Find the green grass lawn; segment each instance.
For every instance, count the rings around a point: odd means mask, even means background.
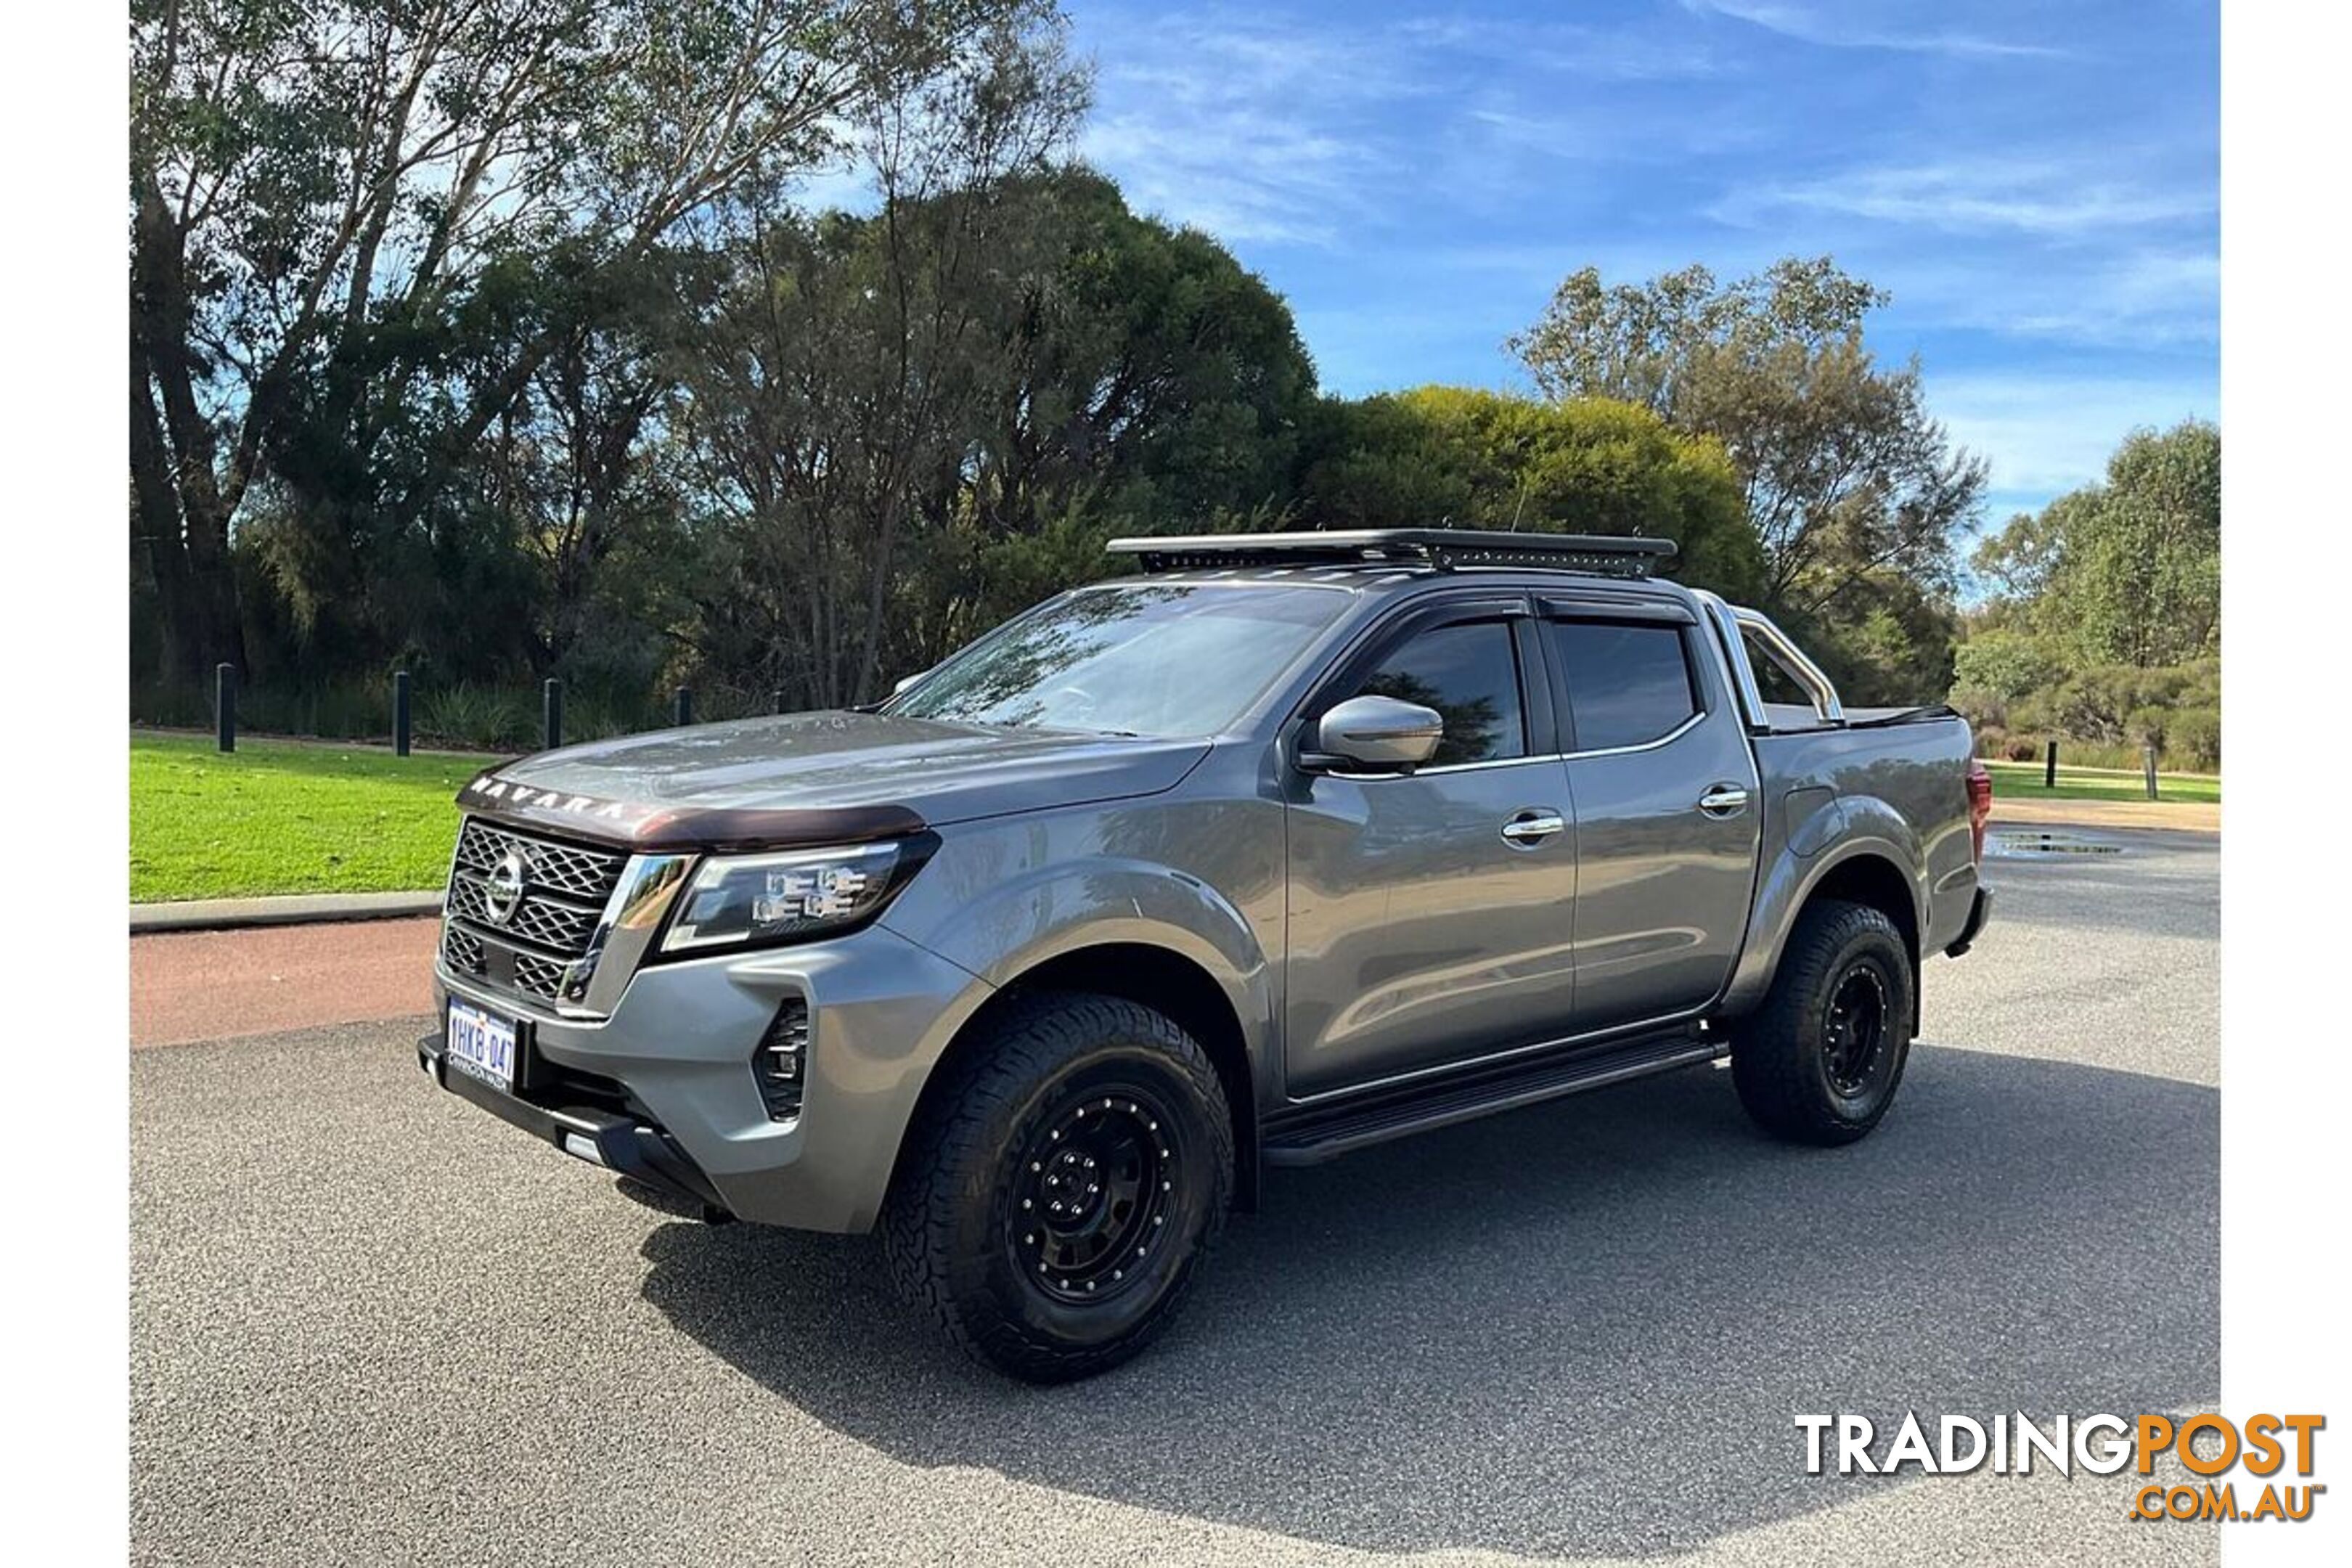
[[[130,897],[135,902],[271,894],[436,889],[445,879],[457,821],[453,795],[488,759],[446,753],[397,758],[385,749],[240,738],[235,753],[220,755],[209,737],[133,733],[130,759]]]
[[[2056,788],[2044,788],[2042,763],[1988,761],[1987,765],[1995,779],[1995,800],[2146,800],[2144,777],[2137,771],[2096,770],[2066,766],[2062,759]],[[2218,803],[2221,797],[2220,778],[2172,773],[2158,773],[2158,801]]]

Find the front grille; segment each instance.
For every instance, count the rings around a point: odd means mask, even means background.
[[[601,913],[601,903],[594,908],[560,901],[553,896],[529,892],[500,927],[490,913],[484,882],[461,874],[453,879],[446,903],[449,911],[479,926],[502,929],[504,932],[551,950],[578,952],[585,946]]]
[[[515,988],[524,992],[551,998],[562,994],[566,963],[528,952],[517,952],[514,960]]]
[[[470,974],[479,974],[484,966],[482,942],[469,931],[453,922],[445,921],[443,946],[445,959],[452,969]]]
[[[617,881],[627,857],[621,852],[593,849],[492,826],[478,818],[467,817],[461,831],[456,858],[460,868],[484,876],[496,868],[507,853],[520,848],[531,858],[533,886],[601,904]]]
[[[449,969],[491,987],[543,1002],[576,1001],[586,987],[585,955],[604,908],[628,861],[625,855],[515,831],[468,816],[461,827],[446,899],[442,952]],[[522,892],[502,917],[493,910],[492,879],[512,858],[520,866]]]

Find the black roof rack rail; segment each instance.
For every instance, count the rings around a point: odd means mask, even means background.
[[[1676,556],[1678,546],[1672,541],[1642,537],[1577,535],[1431,528],[1118,538],[1107,543],[1108,552],[1140,556],[1143,571],[1155,572],[1258,564],[1422,564],[1443,572],[1466,566],[1539,568],[1629,579],[1644,578]]]

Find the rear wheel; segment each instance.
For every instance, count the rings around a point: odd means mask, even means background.
[[[1062,1382],[1108,1369],[1143,1350],[1172,1320],[1223,1221],[1234,1181],[1231,1125],[1216,1073],[1198,1044],[1164,1016],[1126,999],[1062,993],[1015,1004],[943,1083],[910,1147],[882,1217],[884,1248],[898,1287],[970,1354],[1030,1382]]]
[[[1822,900],[1801,914],[1766,1002],[1740,1030],[1733,1049],[1733,1076],[1740,1100],[1753,1120],[1778,1137],[1817,1144],[1841,1144],[1866,1136],[1890,1108],[1906,1064],[1915,1007],[1916,975],[1901,933],[1883,910],[1841,900]]]

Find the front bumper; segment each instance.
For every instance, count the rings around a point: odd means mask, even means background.
[[[419,1065],[437,1084],[573,1156],[607,1169],[655,1194],[666,1207],[708,1220],[732,1217],[709,1179],[666,1133],[637,1117],[588,1105],[566,1103],[560,1089],[510,1094],[447,1067],[444,1036],[428,1035],[418,1040]]]
[[[1968,952],[1990,919],[1993,897],[1992,889],[1979,884],[1975,890],[1970,910],[1959,935],[1943,950],[1947,955],[1957,958]]]
[[[878,924],[832,942],[646,966],[634,975],[608,1017],[584,1020],[536,1010],[436,966],[436,1011],[453,994],[520,1023],[527,1059],[551,1063],[554,1071],[523,1079],[512,1096],[444,1066],[440,1036],[420,1042],[420,1058],[437,1082],[522,1129],[663,1194],[759,1223],[838,1233],[869,1230],[887,1189],[898,1152],[931,1066],[992,988],[971,973]],[[753,1057],[782,1005],[798,997],[811,1015],[801,1109],[791,1121],[772,1121],[752,1070]]]

